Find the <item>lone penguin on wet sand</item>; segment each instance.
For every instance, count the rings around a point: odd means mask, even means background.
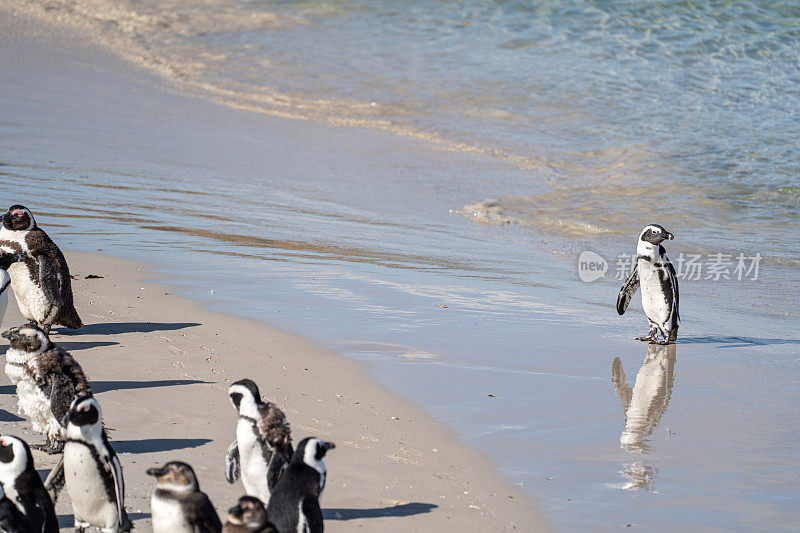
[[[638,240],[636,266],[621,288],[617,302],[617,310],[620,315],[624,314],[634,293],[641,285],[643,310],[649,322],[650,329],[648,335],[636,338],[638,340],[664,344],[674,343],[677,337],[679,314],[679,293],[677,276],[673,266],[667,257],[665,248],[660,244],[665,240],[675,237],[661,226],[656,224],[650,224],[643,229]],[[662,342],[658,340],[659,332],[663,338]]]
[[[31,452],[27,444],[21,439],[6,435],[0,438],[0,483],[7,498],[14,503],[20,512],[24,514],[31,527],[28,531],[56,533],[60,530],[53,504],[35,468]]]
[[[222,533],[278,533],[274,526],[269,522],[266,508],[262,502],[257,498],[250,496],[243,496],[238,500],[237,504],[230,509],[227,521],[223,526]]]
[[[72,503],[76,532],[82,532],[88,527],[98,527],[104,532],[113,533],[130,531],[132,525],[124,507],[124,498],[125,488],[121,465],[117,456],[110,444],[103,426],[101,407],[92,396],[76,396],[64,420],[67,438],[64,448],[63,463],[66,488]]]
[[[298,444],[290,462],[276,485],[268,506],[268,517],[280,533],[321,533],[324,529],[322,513],[319,502],[326,480],[326,467],[322,460],[328,450],[335,448],[333,442],[324,442],[320,439],[311,437],[303,440]]]
[[[201,491],[195,474],[191,466],[185,463],[174,461],[163,466],[148,469],[147,474],[157,478],[157,486],[151,498],[151,513],[154,533],[220,533],[222,526],[220,519],[207,495]]]
[[[10,340],[11,345],[6,354],[6,372],[10,380],[15,383],[18,400],[18,412],[29,419],[34,430],[44,435],[47,439],[47,445],[33,447],[52,454],[62,452],[66,431],[62,423],[76,394],[91,395],[91,390],[87,379],[81,367],[69,353],[52,343],[43,330],[33,324],[28,324],[5,331],[2,336]]]
[[[226,480],[233,484],[240,475],[247,495],[256,497],[266,504],[269,502],[271,492],[277,483],[283,468],[291,459],[293,452],[289,425],[283,412],[271,402],[262,402],[258,387],[250,379],[243,379],[232,384],[229,388],[229,397],[238,414],[236,433],[236,439],[228,448],[226,455]]]
[[[38,227],[30,210],[21,205],[12,205],[2,217],[2,227],[0,227],[0,250],[21,256],[24,261],[11,264],[8,268],[12,287],[21,313],[25,318],[38,324],[45,332],[49,332],[52,325],[58,324],[74,329],[82,327],[82,322],[74,306],[70,274],[64,255],[58,247],[42,229]]]

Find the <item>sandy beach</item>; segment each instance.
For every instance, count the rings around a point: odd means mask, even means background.
[[[630,527],[656,531],[794,531],[798,522],[800,411],[798,198],[794,154],[773,133],[797,127],[780,95],[795,90],[797,39],[783,21],[799,19],[787,1],[785,14],[752,1],[733,19],[712,6],[648,5],[644,19],[636,2],[527,10],[527,3],[445,2],[252,2],[248,0],[6,0],[0,8],[0,208],[24,203],[72,262],[78,308],[88,326],[53,337],[77,357],[94,383],[128,477],[129,506],[140,530],[147,530],[149,466],[178,457],[196,465],[202,486],[222,513],[241,492],[223,481],[223,452],[233,436],[233,410],[224,395],[227,383],[248,375],[286,412],[298,439],[314,433],[338,444],[326,460],[331,477],[323,502],[329,529],[494,530],[616,531]],[[677,345],[663,350],[633,340],[647,330],[638,292],[623,317],[614,306],[641,228],[656,221],[676,235],[664,246],[680,272],[681,325]],[[722,58],[703,44],[717,39],[769,53]],[[3,433],[23,432],[8,385],[2,398]],[[608,270],[591,282],[579,276],[582,253],[591,251]],[[734,268],[737,257],[761,258],[760,267],[737,279]],[[20,323],[12,303],[3,327]],[[62,500],[58,511],[69,525],[69,506]],[[44,470],[53,459],[36,454]]]
[[[274,401],[287,413],[295,443],[307,436],[319,436],[338,445],[326,459],[329,476],[322,506],[329,531],[351,531],[361,528],[378,531],[438,531],[550,530],[534,501],[517,488],[508,486],[494,473],[491,459],[455,443],[454,436],[417,407],[374,384],[359,365],[286,332],[252,321],[207,311],[198,303],[172,295],[170,287],[149,282],[146,266],[104,255],[67,252],[77,304],[86,325],[76,332],[58,328],[52,339],[78,359],[88,376],[104,412],[104,420],[124,470],[127,491],[126,503],[138,532],[149,530],[149,500],[154,481],[144,473],[147,468],[175,459],[191,463],[202,485],[222,517],[244,491],[239,483],[231,485],[224,480],[224,453],[234,436],[235,417],[226,393],[229,383],[248,376],[260,386],[264,398]],[[2,431],[34,443],[41,441],[16,414],[15,391],[3,374]],[[57,508],[63,528],[73,525],[67,495],[62,496]],[[24,323],[12,298],[2,328]],[[34,451],[37,468],[42,472],[55,462],[53,457]],[[84,279],[89,274],[101,275],[102,279]]]

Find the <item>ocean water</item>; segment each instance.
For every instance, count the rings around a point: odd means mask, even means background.
[[[206,299],[214,309],[262,318],[364,362],[378,381],[418,403],[455,428],[463,442],[488,452],[508,478],[539,498],[558,529],[580,531],[642,526],[650,530],[793,530],[798,518],[800,463],[794,443],[800,436],[800,245],[800,175],[795,153],[800,137],[800,8],[789,2],[279,2],[232,0],[12,0],[49,21],[78,26],[100,46],[161,75],[179,92],[249,112],[255,125],[263,114],[345,131],[340,140],[315,135],[308,146],[270,145],[287,160],[273,168],[250,125],[217,141],[216,151],[249,157],[218,164],[201,132],[177,137],[200,144],[194,159],[135,150],[102,161],[57,151],[42,156],[14,137],[25,117],[0,121],[6,139],[0,172],[4,189],[32,209],[63,246],[110,252],[151,262],[188,296]],[[614,306],[622,272],[642,225],[658,221],[677,236],[666,245],[673,260],[698,256],[704,271],[682,276],[681,343],[661,350],[630,340],[645,329],[636,299],[627,315],[618,318]],[[578,263],[582,251],[595,251],[609,262],[605,276],[589,284],[579,280]],[[760,270],[735,272],[739,255]],[[161,123],[152,143],[174,139]],[[711,270],[715,255],[725,268],[720,276]],[[415,143],[391,145],[392,137]]]

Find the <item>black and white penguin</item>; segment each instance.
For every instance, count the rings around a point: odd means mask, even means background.
[[[328,450],[335,448],[335,444],[311,437],[302,440],[298,445],[288,465],[276,485],[268,506],[268,517],[280,533],[319,533],[323,531],[323,519],[319,501],[326,482],[326,467],[322,460]]]
[[[51,325],[58,324],[74,329],[81,327],[82,322],[74,306],[70,274],[64,255],[58,247],[42,229],[38,227],[30,210],[20,205],[14,205],[3,215],[0,230],[0,248],[4,251],[22,256],[25,261],[12,263],[8,269],[12,287],[21,313],[25,318],[38,324],[48,333]]]
[[[1,484],[0,485],[0,532],[7,533],[28,533],[34,530],[25,516],[10,499],[6,497]]]
[[[283,412],[271,402],[262,402],[258,388],[254,382],[248,379],[243,379],[232,384],[229,388],[229,396],[234,407],[238,413],[236,439],[228,448],[226,455],[226,480],[233,484],[240,475],[247,495],[256,497],[268,504],[271,491],[275,486],[283,469],[293,455],[289,425]]]
[[[47,439],[47,445],[33,447],[49,453],[61,453],[66,433],[62,423],[72,401],[76,395],[92,395],[88,381],[79,364],[69,353],[52,343],[44,331],[34,324],[27,324],[4,332],[2,336],[10,340],[11,345],[6,355],[6,372],[12,382],[16,382],[19,413],[29,419],[34,430],[44,435]]]
[[[132,526],[124,506],[124,496],[125,490],[122,469],[118,458],[110,444],[103,426],[101,407],[92,396],[78,396],[74,400],[65,418],[66,434],[67,438],[63,452],[63,463],[66,489],[71,498],[76,531],[83,532],[85,528],[93,526],[108,532],[130,531]]]
[[[648,336],[637,337],[638,340],[667,344],[675,342],[677,336],[679,317],[679,297],[678,282],[675,269],[667,257],[665,250],[661,243],[665,240],[675,237],[660,225],[652,224],[645,227],[640,235],[637,247],[637,261],[634,269],[623,285],[618,296],[617,309],[620,315],[624,314],[634,294],[641,284],[643,309],[650,325]],[[659,332],[663,338],[662,342],[657,340]]]
[[[242,496],[238,501],[236,505],[229,510],[228,518],[222,529],[222,533],[277,533],[277,529],[269,522],[267,511],[262,502],[257,498],[250,496]]]
[[[49,533],[56,533],[60,530],[53,504],[35,468],[31,452],[27,444],[20,439],[12,436],[5,435],[0,438],[0,483],[6,496],[18,509],[25,516],[31,527],[30,531]]]
[[[155,467],[147,470],[147,474],[157,478],[157,486],[151,498],[151,513],[154,533],[220,533],[222,526],[220,519],[207,495],[200,491],[196,476],[191,466],[185,463],[173,461],[159,468]]]

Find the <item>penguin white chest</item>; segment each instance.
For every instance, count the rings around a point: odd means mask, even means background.
[[[118,513],[116,503],[110,499],[105,488],[105,472],[101,472],[102,466],[98,464],[87,446],[79,443],[67,442],[64,449],[64,467],[66,488],[70,496],[76,521],[86,522],[97,527],[106,528],[113,528],[118,522]]]
[[[35,283],[31,277],[27,264],[19,262],[11,265],[7,270],[11,278],[11,285],[15,295],[21,314],[27,319],[42,322],[51,311],[51,307],[41,287]]]
[[[194,533],[194,528],[188,522],[179,502],[169,499],[165,499],[158,497],[154,494],[151,500],[151,513],[154,533]]]
[[[9,348],[6,354],[6,360],[5,371],[11,382],[16,385],[21,380],[25,377],[25,373],[24,366],[30,357],[28,353],[17,349]]]
[[[246,494],[260,498],[266,505],[270,496],[267,480],[268,465],[262,453],[261,444],[257,438],[252,424],[246,420],[239,420],[237,427],[237,440],[240,457],[241,478]]]
[[[661,326],[666,322],[670,315],[669,303],[666,298],[659,268],[653,266],[650,261],[643,260],[639,260],[638,265],[639,274],[642,298],[642,304],[645,315],[653,322]]]

